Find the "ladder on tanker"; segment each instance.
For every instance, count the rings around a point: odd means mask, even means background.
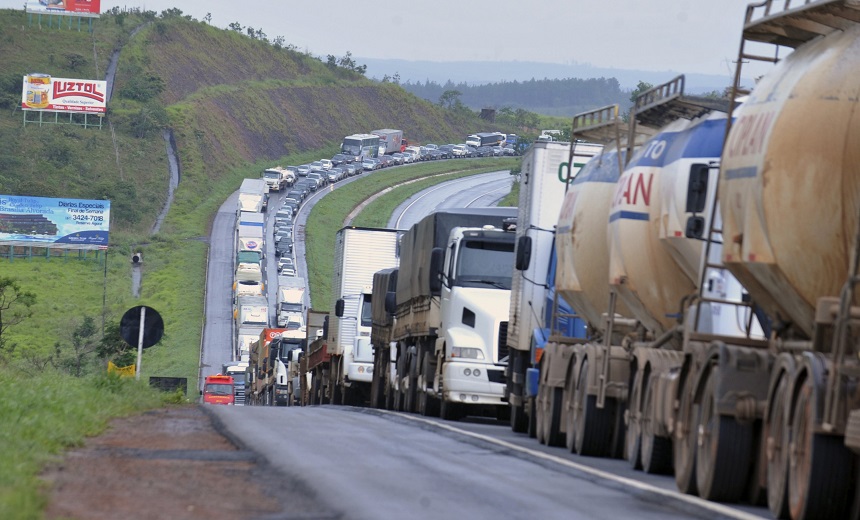
[[[743,65],[752,61],[776,64],[780,61],[780,48],[796,48],[816,38],[857,25],[860,21],[860,0],[765,0],[747,6],[731,92],[729,97],[728,116],[724,139],[724,147],[734,120],[734,113],[739,105],[739,99],[750,94],[752,90],[743,86]],[[705,243],[704,265],[700,271],[699,292],[694,317],[693,330],[688,339],[697,340],[713,340],[715,335],[698,333],[699,320],[703,305],[707,303],[724,304],[747,308],[746,338],[731,338],[732,343],[744,343],[754,346],[761,346],[762,341],[751,338],[754,307],[753,302],[745,301],[739,302],[703,296],[711,269],[721,270],[726,268],[721,261],[711,259],[714,244],[721,244],[722,232],[719,220],[719,191],[716,192],[711,212]],[[751,44],[774,46],[769,55],[749,48]],[[719,165],[710,165],[709,169],[719,168]]]

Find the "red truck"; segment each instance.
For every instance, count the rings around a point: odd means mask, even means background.
[[[235,404],[234,395],[234,379],[230,376],[219,374],[217,375],[207,376],[205,380],[203,392],[203,403],[214,404],[231,405]]]

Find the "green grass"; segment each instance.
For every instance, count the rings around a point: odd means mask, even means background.
[[[110,418],[164,405],[173,396],[151,389],[148,385],[120,377],[75,378],[50,371],[32,375],[4,369],[0,371],[0,417],[3,423],[0,429],[0,493],[0,519],[39,519],[46,504],[45,484],[37,477],[47,463],[57,461],[64,450],[82,445],[85,437],[95,435],[104,430]]]
[[[511,168],[518,163],[518,159],[495,158],[476,161],[447,161],[427,163],[377,172],[348,185],[348,189],[336,189],[317,203],[308,218],[305,234],[306,261],[308,266],[311,304],[314,308],[327,309],[332,303],[331,282],[336,231],[344,226],[347,215],[359,204],[372,195],[401,182],[436,175],[435,180],[429,180],[425,187],[454,178],[450,176],[438,176],[445,173],[464,176]],[[408,190],[401,192],[385,194],[370,206],[383,205],[395,207],[412,193]],[[386,227],[382,219],[383,209],[372,209],[373,216],[364,221],[363,215],[353,221],[352,225],[377,224],[369,227]]]

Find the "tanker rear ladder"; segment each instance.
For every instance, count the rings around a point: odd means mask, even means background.
[[[659,129],[680,118],[691,120],[695,119],[713,111],[728,112],[728,100],[688,95],[684,94],[685,82],[685,75],[682,74],[665,83],[653,87],[637,95],[631,111],[631,131],[635,131],[637,126],[642,125],[648,128]]]
[[[857,285],[860,284],[860,230],[855,238],[851,272],[841,291],[837,312],[829,312],[835,315],[835,323],[832,343],[833,375],[827,379],[822,427],[828,431],[845,431],[846,424],[842,421],[843,396],[850,384],[842,384],[844,378],[855,378],[860,377],[860,366],[856,361],[856,357],[852,356],[854,363],[848,364],[849,354],[855,354],[851,351],[849,343],[852,328],[856,329],[860,320],[858,316],[859,309],[851,305],[855,298]],[[853,410],[851,414],[855,423],[860,419],[860,410]]]
[[[735,63],[736,67],[729,104],[728,120],[725,132],[726,139],[732,126],[734,111],[737,107],[737,97],[750,94],[751,90],[740,86],[743,64],[752,61],[776,63],[780,61],[779,48],[784,47],[794,49],[816,38],[860,24],[860,2],[853,0],[765,0],[759,3],[747,5],[737,59]],[[773,55],[754,54],[746,50],[747,44],[752,42],[774,45]]]

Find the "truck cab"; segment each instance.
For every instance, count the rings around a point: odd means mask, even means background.
[[[479,228],[455,228],[451,231],[446,249],[436,248],[432,251],[431,272],[439,274],[436,280],[441,299],[440,310],[442,325],[436,344],[437,369],[441,379],[436,381],[436,392],[441,394],[442,402],[504,406],[504,366],[507,361],[506,337],[509,312],[515,243],[514,233],[490,226]]]
[[[208,404],[232,405],[235,403],[234,392],[234,378],[230,376],[221,374],[211,376],[207,376],[205,380],[203,391],[203,403]]]

